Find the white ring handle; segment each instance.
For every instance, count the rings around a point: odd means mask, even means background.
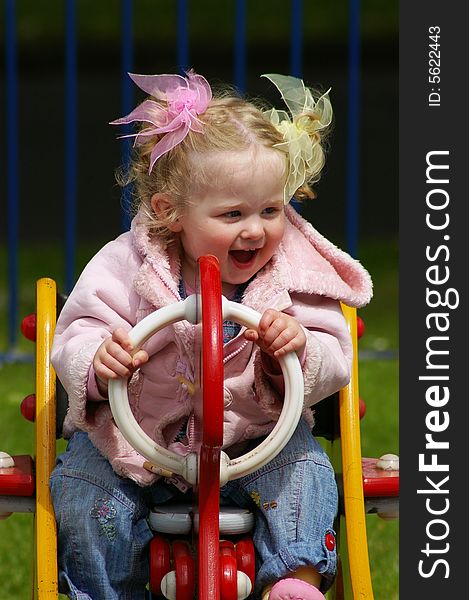
[[[227,481],[244,476],[260,468],[272,460],[284,447],[294,432],[302,414],[304,390],[302,371],[296,353],[292,352],[279,359],[285,383],[285,392],[283,408],[279,418],[272,432],[253,451],[232,460],[222,451],[220,470],[220,486],[224,485]],[[116,424],[127,441],[143,456],[154,465],[164,470],[180,475],[192,485],[197,484],[198,474],[198,456],[193,453],[183,457],[160,446],[143,431],[137,422],[130,408],[127,391],[127,379],[109,380],[109,403]],[[128,334],[135,348],[139,348],[154,334],[165,326],[185,319],[193,324],[197,324],[197,304],[201,305],[201,296],[191,295],[183,301],[158,309],[143,319]],[[222,314],[224,320],[231,320],[252,328],[257,328],[261,317],[259,313],[238,303],[229,301],[222,296]]]

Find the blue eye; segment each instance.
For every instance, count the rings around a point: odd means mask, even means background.
[[[274,213],[278,212],[278,208],[274,207],[269,207],[263,210],[264,214],[269,214],[267,215],[276,214]]]
[[[228,218],[236,218],[240,216],[241,214],[242,213],[238,210],[235,210],[227,212],[222,215]]]

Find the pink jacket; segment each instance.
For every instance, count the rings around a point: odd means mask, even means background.
[[[78,429],[87,431],[92,442],[110,461],[115,471],[143,485],[153,484],[157,476],[143,468],[144,459],[128,444],[114,424],[108,402],[100,396],[95,385],[92,361],[98,345],[118,327],[129,329],[155,309],[180,300],[178,289],[180,263],[176,250],[166,251],[159,240],[151,238],[138,214],[130,231],[104,246],[87,265],[67,301],[58,319],[52,352],[52,363],[69,397],[69,408],[63,427],[66,438]],[[308,342],[302,366],[305,386],[305,415],[313,425],[313,414],[309,407],[343,387],[349,380],[352,351],[350,338],[338,301],[357,307],[365,305],[371,299],[372,289],[370,277],[360,264],[325,239],[291,207],[286,207],[287,225],[285,235],[275,255],[248,286],[242,302],[261,313],[270,306],[296,317],[307,330]],[[136,418],[143,430],[160,444],[182,454],[198,447],[200,431],[200,397],[190,394],[198,374],[195,360],[195,326],[182,321],[160,331],[144,344],[151,358],[132,378],[129,385],[129,400]],[[279,395],[277,377],[266,372],[259,348],[246,340],[241,333],[224,347],[225,384],[224,448],[271,432],[282,406],[282,399]],[[188,447],[173,440],[187,418],[190,443]]]

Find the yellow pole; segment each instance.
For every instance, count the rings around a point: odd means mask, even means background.
[[[348,324],[353,343],[353,351],[354,355],[352,372],[349,384],[339,392],[339,404],[343,475],[345,518],[348,552],[349,570],[354,600],[373,600],[373,593],[369,563],[365,516],[361,455],[359,408],[358,373],[358,360],[356,310],[342,304],[342,309]]]
[[[36,541],[37,596],[39,600],[58,599],[56,523],[49,490],[49,478],[55,462],[56,434],[56,408],[55,373],[50,363],[50,355],[56,320],[56,284],[52,279],[44,278],[37,281],[36,366],[36,530]]]

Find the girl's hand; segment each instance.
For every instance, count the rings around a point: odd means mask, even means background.
[[[93,360],[93,365],[96,377],[98,388],[101,394],[107,395],[108,380],[128,377],[143,364],[147,362],[149,358],[147,352],[143,350],[139,350],[132,355],[134,348],[127,333],[124,329],[120,328],[113,332],[112,337],[108,338],[101,344],[96,353]]]
[[[247,329],[244,334],[246,339],[254,342],[265,352],[275,358],[282,356],[291,351],[295,351],[300,358],[303,353],[306,343],[306,336],[302,327],[296,319],[284,313],[271,309],[267,309],[262,316],[257,330],[253,329]]]

